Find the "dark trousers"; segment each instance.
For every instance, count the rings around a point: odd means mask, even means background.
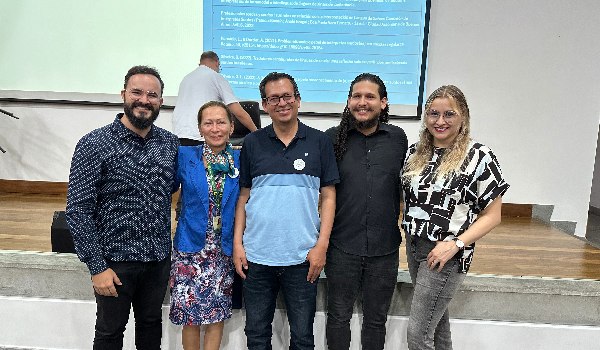
[[[307,277],[309,266],[308,261],[302,264],[289,266],[269,266],[250,263],[243,286],[246,312],[246,321],[245,332],[247,339],[247,346],[249,350],[271,350],[272,325],[278,292],[282,289],[290,328],[290,350],[314,350],[314,343],[313,326],[316,308],[317,282],[311,283],[307,281]]]
[[[170,257],[158,262],[109,262],[109,266],[118,276],[122,284],[121,286],[116,285],[118,297],[103,296],[96,294],[97,309],[94,344],[93,350],[102,350],[123,349],[123,336],[128,319],[131,307],[133,307],[135,322],[135,342],[137,350],[160,350],[162,331],[162,306],[168,282],[170,265]]]
[[[354,304],[360,293],[362,303],[362,310],[363,318],[361,334],[362,350],[383,350],[385,342],[387,315],[397,280],[399,254],[398,250],[389,255],[373,257],[363,257],[346,253],[330,244],[328,251],[325,269],[327,280],[327,315],[326,336],[328,348],[332,350],[348,350],[350,346],[351,335],[350,326]]]

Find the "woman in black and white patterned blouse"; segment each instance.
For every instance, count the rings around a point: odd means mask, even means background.
[[[504,180],[496,157],[488,147],[473,141],[470,137],[470,117],[466,98],[456,86],[448,85],[437,88],[426,101],[419,142],[409,147],[402,177],[405,205],[402,226],[407,235],[407,257],[414,290],[407,335],[409,349],[452,349],[448,308],[449,303],[462,282],[472,260],[476,241],[500,223],[502,198],[509,186]]]

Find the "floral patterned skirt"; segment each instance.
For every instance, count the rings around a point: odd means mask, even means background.
[[[174,250],[172,258],[170,281],[171,301],[169,318],[173,324],[180,325],[198,325],[216,323],[232,317],[232,286],[234,278],[234,272],[232,258],[223,254],[219,246],[212,244],[207,244],[201,252],[195,253],[185,253]]]

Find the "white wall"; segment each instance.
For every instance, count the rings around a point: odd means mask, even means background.
[[[600,42],[596,37],[600,30],[600,22],[596,18],[600,10],[600,2],[593,0],[566,1],[562,0],[433,0],[432,6],[430,35],[428,92],[448,82],[457,85],[465,92],[470,105],[474,138],[492,147],[511,186],[505,197],[504,202],[556,205],[552,220],[577,221],[576,235],[584,236],[588,209],[600,115],[600,65],[596,63],[600,54]],[[10,152],[0,156],[0,178],[48,181],[67,181],[70,158],[76,141],[87,131],[110,122],[119,109],[109,110],[99,108],[28,106],[0,103],[0,108],[7,109],[22,117],[22,120],[0,119],[0,145]],[[416,141],[417,122],[397,122],[405,128],[411,142]],[[306,118],[305,122],[322,129],[335,124],[338,120],[318,120]],[[170,113],[162,112],[157,124],[170,128]],[[117,93],[121,86],[114,86]]]
[[[552,220],[565,220],[577,222],[576,234],[582,236],[585,230],[600,112],[600,68],[595,60],[600,53],[600,43],[594,38],[600,29],[596,16],[600,9],[600,3],[595,1],[494,1],[433,1],[429,86],[435,86],[452,81],[463,89],[469,101],[473,120],[473,136],[492,147],[497,154],[511,187],[505,198],[506,202],[556,205]]]

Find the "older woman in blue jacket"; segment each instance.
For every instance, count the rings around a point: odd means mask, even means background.
[[[239,151],[232,149],[229,138],[233,130],[233,115],[222,102],[211,101],[202,106],[198,113],[199,130],[205,141],[204,145],[179,147],[177,178],[181,185],[182,208],[174,239],[170,284],[171,294],[170,320],[177,325],[183,325],[182,334],[182,343],[185,350],[200,349],[200,327],[205,326],[204,350],[218,349],[222,338],[224,320],[230,318],[232,313],[232,286],[234,273],[231,256],[232,250],[234,211],[239,193],[238,177],[239,159]]]

